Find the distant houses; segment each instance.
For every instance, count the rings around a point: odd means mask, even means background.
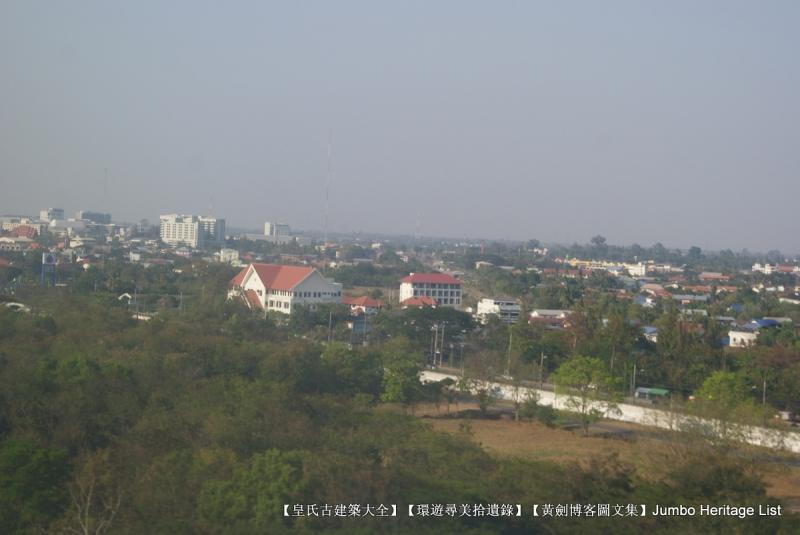
[[[483,324],[486,324],[491,316],[496,316],[502,322],[508,324],[513,324],[518,320],[521,309],[520,305],[516,300],[508,298],[485,298],[478,301],[476,312],[476,319]]]
[[[366,296],[355,297],[349,296],[344,296],[342,299],[342,303],[349,306],[353,315],[360,315],[362,314],[371,315],[375,314],[384,307],[383,302]]]
[[[763,318],[755,319],[745,324],[732,327],[728,333],[730,347],[739,348],[743,348],[755,345],[759,336],[764,329],[776,328],[785,323],[793,324],[792,318],[774,317],[765,317]]]
[[[553,309],[534,309],[529,313],[528,322],[531,324],[540,325],[550,329],[565,329],[571,326],[570,318],[573,312],[569,310]]]
[[[435,298],[427,296],[413,296],[408,298],[401,301],[400,304],[401,308],[405,309],[410,308],[436,308],[438,304]]]
[[[272,311],[289,314],[298,306],[315,306],[321,304],[342,303],[342,285],[326,278],[314,268],[302,266],[293,266],[274,264],[252,263],[240,271],[229,283],[229,299],[239,299],[251,309],[265,311]]]

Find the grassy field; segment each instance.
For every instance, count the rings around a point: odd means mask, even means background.
[[[646,479],[658,479],[664,476],[664,467],[669,466],[670,456],[674,455],[681,439],[680,435],[644,426],[614,421],[605,421],[593,427],[590,437],[583,437],[579,430],[549,428],[537,422],[515,422],[507,413],[494,420],[474,418],[468,420],[456,417],[456,407],[452,405],[450,416],[444,406],[439,407],[423,405],[417,408],[414,414],[430,423],[434,429],[452,434],[461,433],[466,420],[474,441],[490,453],[501,456],[512,456],[563,463],[587,463],[593,457],[615,453],[624,461],[635,467],[637,476]],[[751,448],[746,452],[766,459],[758,463],[770,495],[782,500],[788,509],[800,512],[800,461],[797,456],[781,455]],[[477,410],[477,405],[470,403],[459,405],[460,411]]]

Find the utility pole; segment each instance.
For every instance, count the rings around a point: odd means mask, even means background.
[[[330,309],[329,312],[329,316],[328,337],[328,343],[331,343],[332,339],[332,309]]]
[[[432,329],[433,331],[430,360],[431,364],[435,366],[436,362],[436,349],[438,338],[438,323],[433,323]]]
[[[540,360],[540,368],[539,372],[540,378],[540,391],[543,387],[543,363],[545,358],[547,358],[542,351],[541,353]]]
[[[439,350],[439,366],[441,366],[443,361],[443,352],[445,345],[445,331],[446,323],[448,322],[444,321],[442,325],[441,340]]]
[[[509,326],[509,340],[507,352],[507,364],[505,372],[505,376],[510,376],[511,358],[511,349],[513,337],[513,329]]]

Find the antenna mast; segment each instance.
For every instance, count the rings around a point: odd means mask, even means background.
[[[325,196],[324,230],[324,243],[328,244],[328,229],[329,207],[329,195],[331,180],[331,170],[332,148],[332,129],[329,133],[329,139],[327,155],[327,172]]]

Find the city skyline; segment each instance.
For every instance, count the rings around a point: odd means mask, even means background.
[[[239,9],[190,3],[109,6],[88,1],[70,7],[11,2],[0,7],[0,30],[8,46],[0,47],[5,86],[0,108],[0,213],[36,212],[43,206],[106,211],[121,220],[156,219],[160,213],[200,213],[225,217],[231,227],[257,228],[270,218],[304,229],[323,231],[328,145],[332,130],[333,148],[329,231],[356,232],[580,243],[599,233],[613,243],[762,251],[798,252],[794,204],[800,190],[797,154],[800,82],[794,26],[800,7],[788,1],[757,5],[730,2],[680,3],[660,6],[623,2],[594,6],[519,5],[502,9],[474,3],[411,4],[380,7],[358,2],[303,6],[240,2]],[[191,12],[191,26],[180,23]]]

